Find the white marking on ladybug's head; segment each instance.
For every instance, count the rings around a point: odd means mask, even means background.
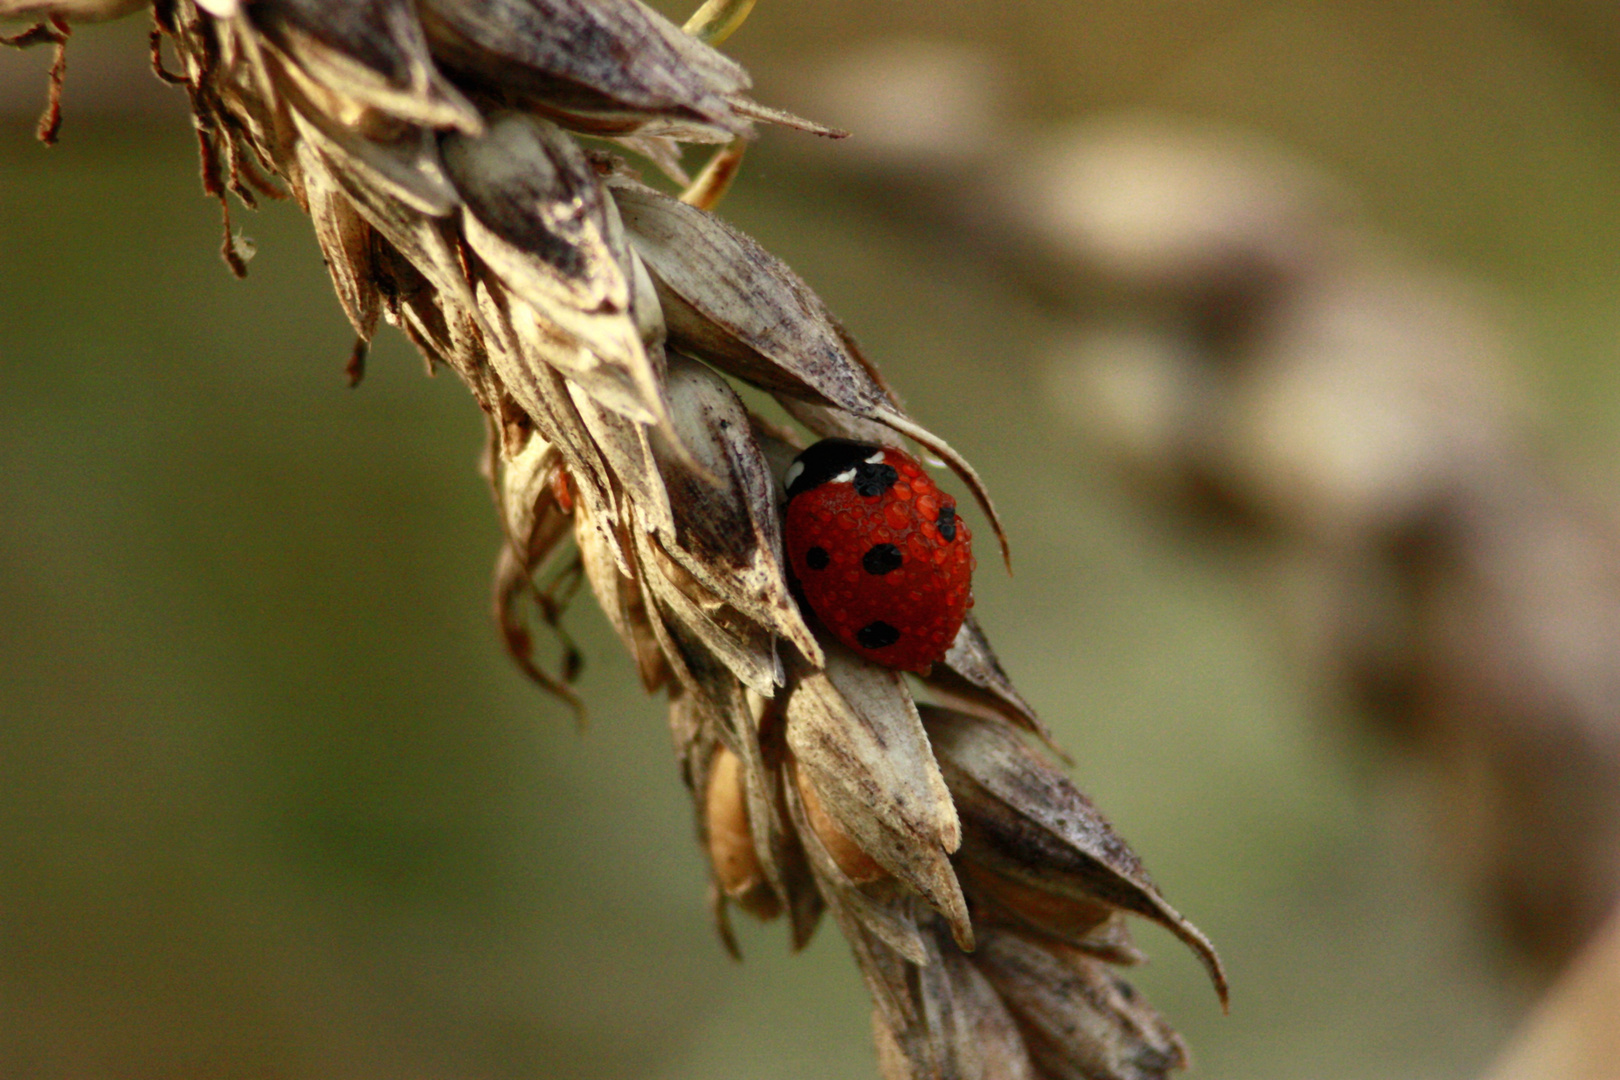
[[[863,460],[867,464],[876,465],[884,463],[885,457],[885,451],[881,450],[869,457]]]
[[[800,476],[804,473],[805,467],[802,461],[795,460],[790,466],[785,475],[784,480],[784,486],[790,488]]]
[[[849,469],[833,476],[829,482],[834,483],[852,483],[856,476],[856,469]]]

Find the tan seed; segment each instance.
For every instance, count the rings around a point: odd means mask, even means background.
[[[850,837],[830,814],[826,812],[812,783],[807,780],[803,771],[795,769],[794,776],[809,824],[841,871],[856,884],[864,884],[887,876],[887,872]]]

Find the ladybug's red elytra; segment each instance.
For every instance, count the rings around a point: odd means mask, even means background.
[[[925,674],[950,648],[972,603],[971,576],[976,563],[971,550],[971,532],[956,514],[955,499],[939,489],[915,460],[898,450],[841,439],[826,439],[797,456],[786,474],[785,544],[791,573],[805,603],[833,635],[861,656],[887,666]]]

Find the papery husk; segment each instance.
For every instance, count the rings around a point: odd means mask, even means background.
[[[537,110],[575,130],[596,135],[668,136],[691,142],[723,142],[752,132],[751,121],[737,112],[731,99],[749,89],[751,79],[737,63],[681,32],[644,5],[630,0],[489,0],[476,4],[444,0],[426,0],[419,9],[438,63],[480,93]],[[597,47],[603,40],[616,42],[611,52]]]
[[[1228,996],[1225,973],[1208,939],[1164,900],[1138,859],[1103,816],[1066,776],[1039,758],[1013,732],[998,723],[936,707],[922,707],[944,777],[964,823],[961,860],[974,862],[1025,887],[1083,903],[1100,903],[1149,918],[1168,929],[1190,947],[1203,963],[1224,1005]]]
[[[964,899],[948,858],[962,842],[956,813],[902,674],[865,662],[844,647],[825,639],[826,668],[800,673],[785,704],[787,744],[827,812],[859,846],[888,871],[917,891],[947,919],[963,946],[970,948],[973,937]]]
[[[880,1010],[874,1010],[873,1024],[881,1074],[885,1080],[1038,1080],[1025,1040],[1005,1001],[968,956],[934,931],[923,934],[927,962],[916,970],[913,985],[918,1002],[915,1023],[892,1025]]]
[[[984,932],[973,962],[1007,1004],[1022,1030],[1039,1075],[1057,1080],[1160,1080],[1188,1064],[1185,1046],[1163,1018],[1103,962],[1060,945],[1041,944],[1015,932],[991,928]]]

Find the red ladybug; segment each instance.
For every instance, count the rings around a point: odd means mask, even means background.
[[[898,450],[840,439],[818,441],[796,458],[786,474],[785,542],[791,573],[806,604],[842,643],[876,663],[925,674],[950,648],[972,603],[971,576],[975,565],[969,528],[956,516],[955,499],[937,488],[917,462]]]

